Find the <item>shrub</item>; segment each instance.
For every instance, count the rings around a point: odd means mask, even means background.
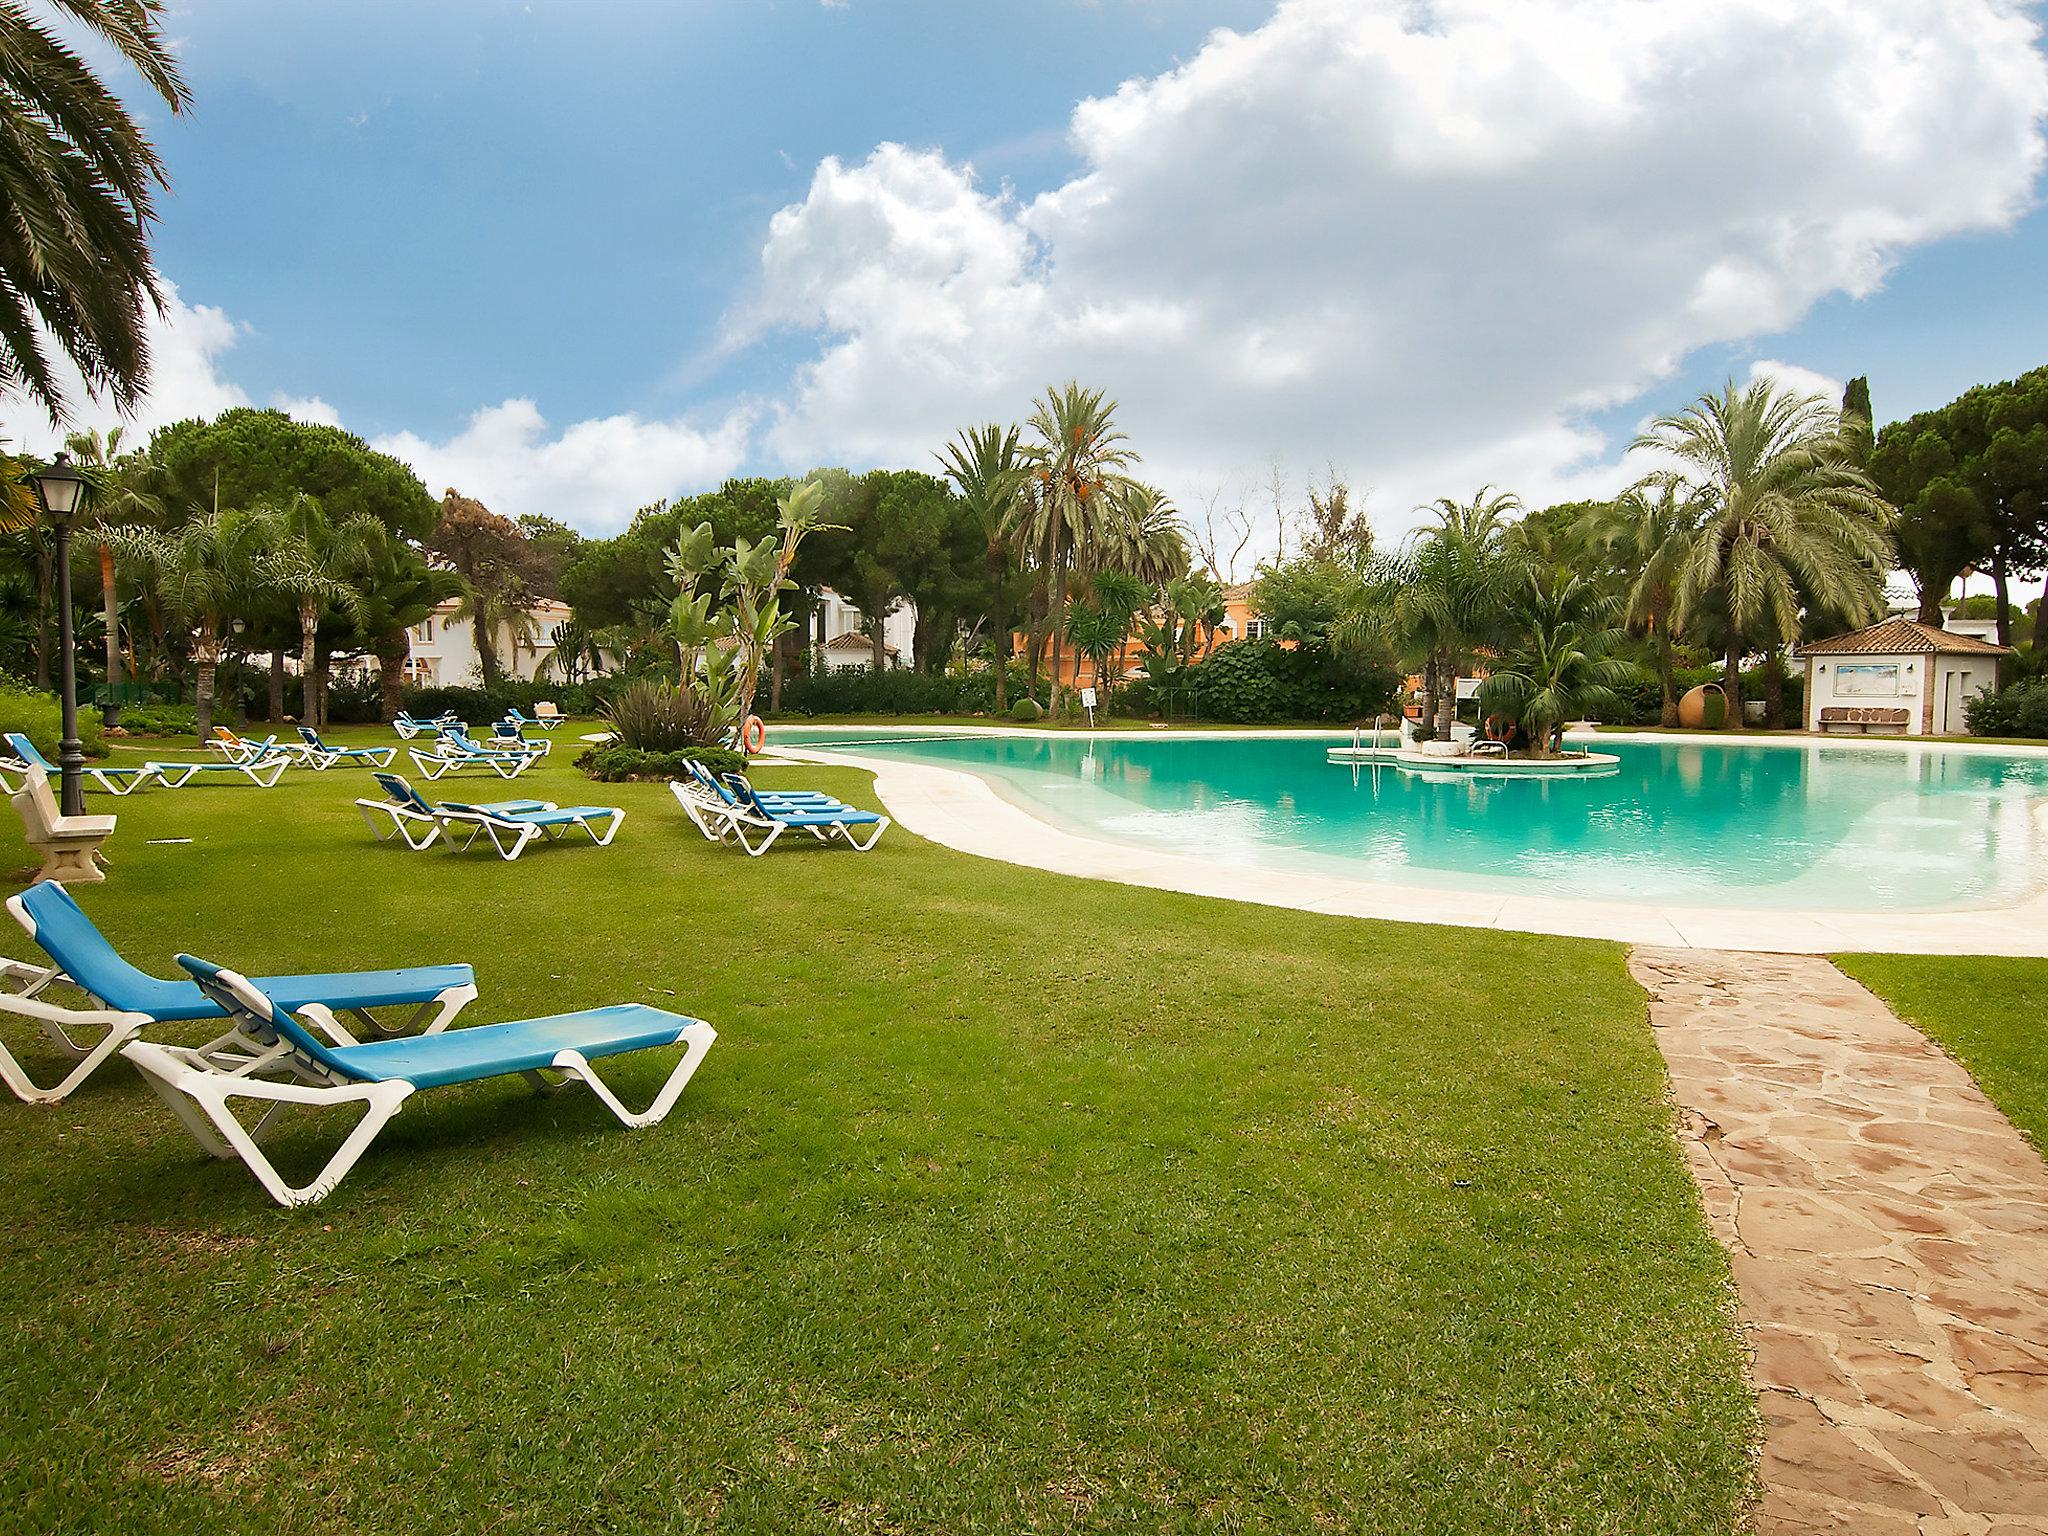
[[[29,737],[40,752],[54,763],[58,759],[62,716],[61,704],[57,698],[8,679],[0,678],[0,732],[19,732]],[[93,757],[104,756],[107,751],[98,714],[82,706],[78,715],[78,729],[85,753]]]
[[[119,719],[120,727],[132,734],[171,736],[193,736],[197,729],[197,706],[171,703],[124,704]]]
[[[1982,736],[2048,738],[2048,678],[2011,684],[1998,692],[1983,690],[1965,703],[1965,715],[1970,733]]]
[[[671,753],[716,744],[727,732],[726,722],[720,720],[710,700],[698,689],[664,681],[643,679],[629,684],[603,708],[604,716],[615,732],[620,745],[646,753]]]
[[[358,672],[350,672],[334,679],[329,684],[326,701],[326,714],[329,721],[336,723],[372,723],[381,719],[383,697],[381,676],[375,667]],[[495,718],[503,718],[501,710]],[[291,709],[289,696],[286,708]]]
[[[686,776],[685,763],[694,761],[717,773],[745,770],[747,760],[743,754],[721,747],[701,746],[668,752],[650,752],[615,744],[607,744],[588,749],[575,759],[575,765],[591,778],[601,782],[621,782],[631,780],[672,780]]]
[[[1023,723],[1033,723],[1043,720],[1046,710],[1034,699],[1027,697],[1018,700],[1010,707],[1009,716],[1012,721]]]
[[[781,713],[798,715],[955,713],[963,710],[964,681],[950,676],[895,669],[876,672],[864,667],[819,672],[809,676],[786,679],[782,690]],[[992,694],[992,677],[987,685],[987,693]]]
[[[1186,672],[1187,686],[1197,714],[1207,719],[1237,723],[1254,723],[1277,720],[1358,720],[1390,706],[1398,679],[1386,668],[1352,668],[1339,661],[1327,646],[1315,642],[1291,648],[1269,640],[1248,640],[1224,644]]]

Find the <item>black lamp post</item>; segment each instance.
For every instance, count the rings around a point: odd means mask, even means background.
[[[50,466],[30,477],[39,504],[55,528],[59,607],[59,634],[62,713],[62,735],[59,745],[62,814],[82,815],[84,811],[82,770],[85,762],[77,729],[77,707],[71,583],[71,522],[83,505],[87,488],[87,480],[72,467],[68,453],[59,452]]]

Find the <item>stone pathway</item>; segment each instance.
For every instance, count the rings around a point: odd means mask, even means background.
[[[1765,1427],[1758,1536],[1835,1532],[1860,1536],[2010,1536],[2048,1532],[2048,1167],[1951,1059],[1824,960],[1809,957],[1638,948],[1630,968],[1652,996],[1652,1017],[1683,1117],[1683,1141],[1715,1232],[1729,1251]]]

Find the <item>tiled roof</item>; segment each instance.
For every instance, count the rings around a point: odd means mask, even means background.
[[[1877,654],[1932,654],[2011,655],[2013,649],[1909,619],[1896,616],[1871,626],[1798,647],[1798,656]]]
[[[824,644],[826,650],[872,652],[872,641],[869,636],[853,631],[848,631],[832,638]],[[898,648],[891,644],[885,644],[884,648],[885,654],[896,654]]]

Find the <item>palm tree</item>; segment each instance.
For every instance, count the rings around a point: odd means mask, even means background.
[[[1007,673],[1014,633],[1009,588],[1013,574],[1015,526],[1027,502],[1027,476],[1017,427],[992,424],[962,429],[938,456],[942,469],[981,528],[985,543],[984,563],[990,590],[991,651],[995,670],[994,708],[999,716],[1007,711]]]
[[[1760,378],[1741,390],[1731,379],[1720,395],[1705,395],[1684,411],[1657,419],[1635,444],[1679,459],[1679,467],[1645,477],[1646,488],[1668,487],[1704,506],[1702,522],[1677,576],[1671,618],[1680,630],[1718,610],[1728,624],[1724,683],[1732,722],[1742,720],[1738,664],[1748,643],[1762,641],[1774,659],[1799,636],[1801,606],[1809,601],[1860,623],[1884,612],[1883,573],[1894,556],[1888,529],[1895,514],[1865,474],[1850,462],[1835,409],[1819,397],[1799,395]]]
[[[215,678],[224,642],[234,622],[265,589],[263,558],[270,529],[264,516],[244,511],[201,511],[173,533],[137,526],[107,530],[110,542],[154,590],[168,621],[193,635],[193,656],[197,670],[195,700],[198,708],[197,731],[202,742],[211,732]]]
[[[1417,530],[1396,553],[1375,559],[1353,603],[1332,626],[1331,639],[1340,649],[1358,652],[1377,642],[1385,642],[1420,668],[1423,677],[1424,719],[1447,736],[1455,720],[1458,667],[1491,638],[1504,594],[1528,568],[1508,547],[1509,514],[1520,503],[1485,486],[1469,503],[1443,498],[1431,506],[1437,525]]]
[[[92,480],[95,488],[88,509],[92,523],[104,534],[108,528],[160,521],[164,514],[165,478],[159,468],[140,452],[120,453],[126,429],[117,425],[103,434],[97,428],[68,434],[65,445],[75,461]],[[121,670],[119,603],[114,548],[102,535],[97,550],[101,584],[108,700],[102,719],[107,727],[118,725]]]
[[[261,561],[260,582],[271,593],[289,603],[298,621],[302,694],[301,723],[310,726],[321,726],[321,681],[317,664],[318,629],[323,615],[335,611],[357,620],[364,614],[363,598],[354,580],[371,572],[387,536],[382,523],[368,514],[356,514],[337,522],[330,521],[317,498],[297,492],[283,506],[259,511],[268,548]]]
[[[1119,515],[1133,482],[1126,472],[1137,458],[1113,423],[1116,403],[1072,381],[1037,400],[1027,424],[1037,439],[1022,450],[1031,477],[1030,496],[1013,514],[1012,527],[1023,546],[1033,550],[1051,580],[1052,650],[1051,712],[1057,714],[1061,700],[1060,643],[1069,574],[1077,564],[1089,569],[1108,523]]]
[[[1678,704],[1673,674],[1673,607],[1679,575],[1693,547],[1703,513],[1702,502],[1667,483],[1653,488],[1637,486],[1613,502],[1600,505],[1587,519],[1587,540],[1619,569],[1626,583],[1621,617],[1632,630],[1647,635],[1656,651],[1661,690],[1661,723],[1668,728],[1678,725]]]
[[[1613,624],[1621,602],[1586,578],[1567,572],[1545,573],[1525,567],[1508,596],[1502,632],[1508,637],[1488,660],[1488,673],[1477,694],[1482,712],[1513,716],[1529,737],[1531,756],[1555,756],[1564,723],[1590,714],[1619,712],[1623,704],[1615,690],[1638,677],[1638,668],[1612,654],[1615,644],[1625,637]]]
[[[122,103],[52,29],[12,3],[0,6],[0,263],[0,390],[27,392],[58,424],[66,407],[43,337],[50,337],[74,363],[89,389],[106,394],[124,412],[140,403],[148,376],[147,312],[163,308],[163,294],[148,249],[155,192],[165,184],[164,166]],[[95,34],[134,66],[150,90],[176,114],[189,104],[188,92],[160,29],[161,0],[51,0],[51,9]]]
[[[1097,571],[1090,579],[1087,603],[1076,603],[1066,622],[1067,637],[1093,664],[1094,685],[1101,694],[1105,711],[1113,679],[1105,679],[1113,659],[1121,659],[1127,647],[1133,624],[1153,592],[1141,580],[1120,571]]]
[[[381,560],[362,588],[363,609],[358,620],[378,661],[382,719],[390,722],[402,708],[405,667],[410,652],[409,631],[434,613],[446,599],[464,596],[468,589],[458,573],[430,564],[410,545],[387,540]]]
[[[1156,588],[1186,574],[1192,561],[1186,527],[1168,498],[1158,488],[1134,482],[1122,500],[1120,514],[1107,525],[1097,559],[1103,569],[1121,572]]]

